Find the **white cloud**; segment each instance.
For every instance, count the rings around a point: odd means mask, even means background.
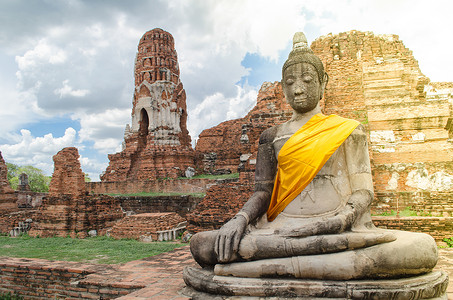
[[[56,89],[54,90],[54,94],[59,96],[61,98],[69,96],[78,97],[83,97],[90,93],[90,91],[86,89],[73,89],[69,84],[69,79],[68,81],[67,79],[62,82],[63,86],[62,88]]]
[[[106,163],[101,163],[94,159],[91,159],[82,155],[81,155],[79,159],[83,172],[87,173],[92,181],[99,181],[99,174],[106,169],[108,164]]]
[[[16,137],[18,143],[14,144],[6,144],[0,145],[0,151],[2,151],[3,156],[6,161],[19,165],[32,165],[43,170],[46,174],[50,175],[53,170],[52,156],[65,147],[74,146],[76,139],[76,131],[70,127],[66,129],[65,134],[61,137],[55,137],[50,133],[40,137],[36,137],[32,136],[30,131],[23,129],[20,136]]]
[[[199,104],[194,109],[189,116],[188,127],[192,135],[192,139],[195,140],[201,131],[207,128],[213,127],[226,120],[234,119],[242,117],[256,104],[257,94],[256,89],[248,86],[243,87],[236,85],[236,95],[230,98],[220,93],[213,94],[207,97]]]
[[[109,109],[104,112],[96,114],[96,113],[89,114],[87,113],[74,115],[74,118],[80,120],[81,128],[79,132],[80,139],[80,143],[88,141],[94,141],[93,148],[105,154],[120,151],[124,132],[125,125],[130,122],[130,109]]]

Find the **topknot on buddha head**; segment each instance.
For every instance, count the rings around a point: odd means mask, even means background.
[[[296,32],[293,38],[293,48],[288,57],[288,58],[284,64],[282,70],[282,77],[285,70],[290,66],[299,63],[308,63],[314,66],[317,71],[320,84],[323,83],[326,79],[324,68],[323,64],[319,57],[314,54],[314,53],[308,46],[307,40],[303,32]]]

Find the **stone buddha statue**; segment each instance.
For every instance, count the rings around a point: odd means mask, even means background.
[[[319,102],[322,97],[328,80],[328,76],[321,61],[308,46],[304,33],[297,33],[294,37],[292,50],[282,69],[282,85],[285,96],[293,110],[293,117],[285,123],[265,130],[260,136],[255,173],[255,192],[236,215],[216,231],[201,232],[193,236],[191,242],[191,252],[198,264],[218,278],[234,277],[245,278],[287,278],[342,281],[349,280],[397,278],[415,276],[430,272],[437,263],[437,247],[433,238],[427,234],[379,229],[372,224],[370,213],[370,205],[373,199],[373,184],[365,130],[359,122],[334,115],[322,115]]]

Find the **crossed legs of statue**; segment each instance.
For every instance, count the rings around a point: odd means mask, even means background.
[[[287,276],[299,278],[341,280],[368,278],[401,277],[421,274],[431,271],[437,261],[437,247],[431,236],[421,233],[416,233],[378,229],[360,232],[347,232],[339,234],[312,236],[301,238],[293,238],[263,234],[258,230],[247,233],[241,240],[238,252],[230,259],[231,263],[223,264],[218,264],[214,248],[216,231],[198,233],[191,241],[194,257],[199,264],[205,267],[215,265],[214,271],[216,275],[231,275],[239,277],[266,277]]]

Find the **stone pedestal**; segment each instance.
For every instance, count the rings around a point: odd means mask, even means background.
[[[399,279],[331,281],[295,279],[291,278],[242,278],[226,276],[216,276],[211,270],[189,267],[185,267],[183,275],[184,280],[187,286],[183,293],[193,299],[251,299],[359,299],[447,299],[446,290],[448,283],[448,277],[445,272],[437,271],[428,273],[424,275]]]

